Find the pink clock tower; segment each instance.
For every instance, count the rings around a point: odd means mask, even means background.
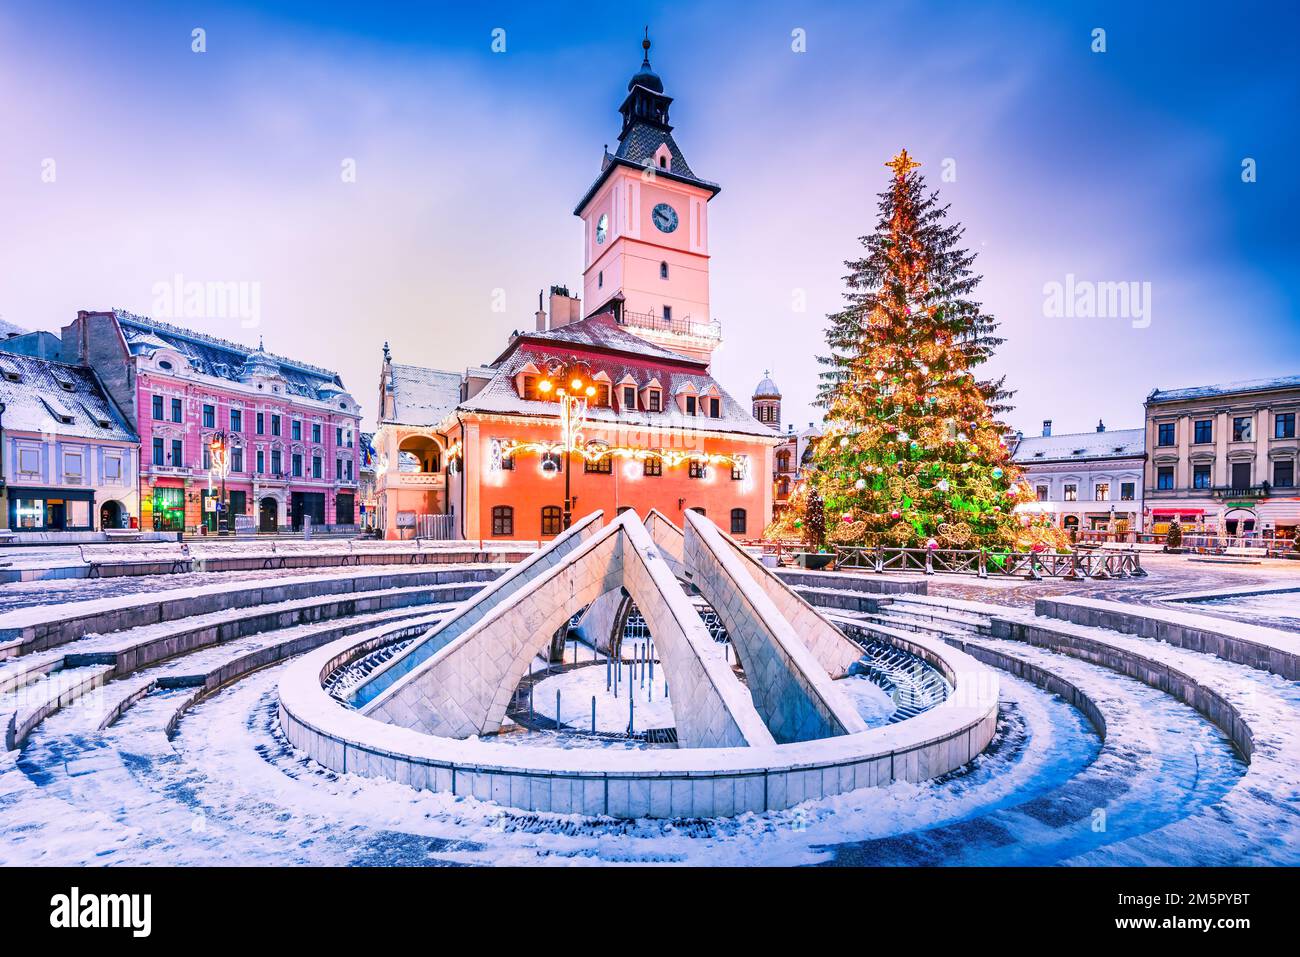
[[[628,83],[628,94],[620,109],[623,119],[617,151],[604,154],[601,172],[573,212],[584,221],[584,302],[588,304],[587,314],[613,312],[618,323],[639,336],[677,352],[708,362],[720,342],[720,326],[710,315],[709,301],[708,202],[721,190],[719,185],[696,177],[673,138],[668,113],[672,98],[664,95],[662,82],[647,59],[651,44],[647,36],[642,45],[645,52],[641,68]]]

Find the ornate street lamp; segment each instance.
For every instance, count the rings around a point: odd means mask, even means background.
[[[553,392],[560,403],[561,441],[564,456],[565,490],[562,519],[565,530],[571,526],[573,502],[571,490],[572,453],[580,448],[583,439],[582,432],[589,401],[597,392],[590,370],[585,364],[578,363],[540,381],[538,387],[542,394],[548,396]]]
[[[226,512],[226,480],[230,467],[229,450],[226,434],[222,432],[213,434],[209,441],[210,465],[210,487],[214,478],[218,479],[220,483],[220,492],[218,502],[218,509],[217,528],[218,534],[225,534],[228,529],[228,523],[224,524]]]

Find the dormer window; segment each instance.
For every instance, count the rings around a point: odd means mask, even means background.
[[[159,360],[157,364],[159,368],[165,370],[169,371],[173,369],[173,364],[168,360]]]
[[[695,395],[687,395],[684,397],[685,409],[685,413],[692,416],[697,414],[697,400]]]
[[[661,154],[659,158],[659,164],[660,168],[664,169],[668,169],[668,161],[667,156]]]
[[[662,402],[660,389],[650,389],[647,395],[647,407],[649,411],[658,412],[662,410]]]
[[[637,406],[636,397],[636,387],[633,385],[624,385],[622,395],[622,408],[625,410],[635,410]]]

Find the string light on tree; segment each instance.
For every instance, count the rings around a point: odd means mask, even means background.
[[[993,335],[997,323],[972,297],[980,278],[973,272],[974,255],[961,247],[962,226],[948,222],[937,193],[926,188],[918,162],[903,149],[885,165],[891,172],[889,187],[881,194],[876,230],[864,239],[864,257],[851,262],[845,309],[831,317],[819,399],[832,426],[814,446],[811,476],[825,507],[842,518],[829,537],[841,543],[953,547],[1026,545],[1037,538],[1051,539],[1056,531],[1036,522],[1027,527],[1012,519],[1011,510],[1028,496],[1002,439],[1006,428],[998,419],[1009,396],[1001,380],[981,381],[973,373],[1002,341]]]

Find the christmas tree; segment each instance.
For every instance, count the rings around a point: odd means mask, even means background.
[[[997,324],[971,297],[981,278],[972,271],[974,255],[960,247],[963,227],[947,221],[948,207],[939,205],[937,191],[928,191],[916,163],[904,149],[887,165],[893,173],[889,188],[881,194],[876,232],[863,238],[866,257],[848,263],[846,307],[830,318],[819,403],[827,410],[827,430],[814,447],[814,483],[824,502],[828,539],[845,544],[965,548],[1058,545],[1057,531],[1038,520],[1012,514],[1016,505],[1032,498],[1012,463],[1004,438],[1008,429],[998,420],[1010,395],[1000,380],[981,380],[974,373],[1002,340],[992,336]]]

